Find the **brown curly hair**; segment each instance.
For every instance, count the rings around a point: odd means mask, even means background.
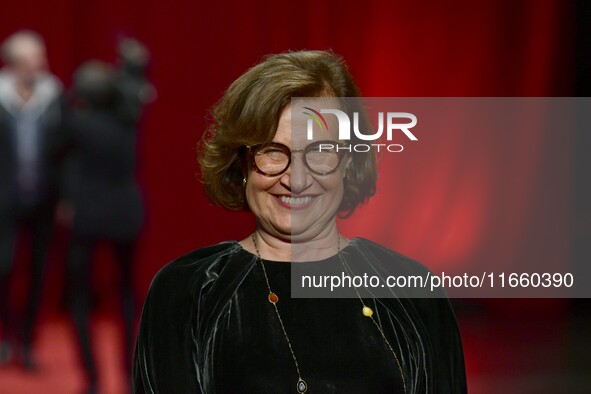
[[[211,111],[212,122],[203,135],[198,151],[198,159],[206,194],[214,203],[231,210],[248,209],[244,189],[242,184],[245,171],[245,147],[270,142],[276,132],[281,111],[290,101],[292,97],[315,97],[328,94],[335,97],[359,97],[359,91],[342,58],[329,51],[296,51],[266,56],[259,64],[251,68],[233,82]],[[346,216],[350,215],[355,208],[374,194],[377,177],[374,151],[361,154],[354,154],[346,173],[343,199],[338,210]],[[342,103],[346,111],[358,111],[362,124],[369,125],[366,113],[358,99],[353,106],[349,99]]]

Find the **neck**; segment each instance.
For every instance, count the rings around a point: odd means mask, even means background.
[[[279,238],[265,231],[258,225],[253,235],[255,238],[261,258],[269,260],[291,262],[315,261],[325,259],[335,255],[338,251],[338,244],[342,249],[348,242],[345,238],[340,235],[335,224],[323,232],[313,239],[303,242],[295,242],[291,239],[287,238]],[[244,239],[241,243],[244,248],[255,254],[257,253],[256,248],[252,241],[251,237]]]
[[[15,85],[16,91],[19,96],[24,103],[26,103],[32,97],[33,91],[34,81],[30,81],[20,80],[20,79],[16,81]]]

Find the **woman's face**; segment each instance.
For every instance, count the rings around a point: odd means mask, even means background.
[[[328,175],[318,175],[311,172],[304,164],[303,151],[292,152],[291,163],[285,172],[276,176],[266,176],[258,172],[254,166],[249,164],[246,187],[246,196],[249,207],[256,217],[261,230],[281,239],[296,242],[314,240],[332,229],[336,224],[336,214],[343,197],[345,169],[351,159],[346,154],[335,172]],[[336,121],[325,130],[314,130],[314,140],[306,139],[306,119],[295,121],[292,128],[291,108],[288,104],[281,113],[277,130],[272,142],[283,144],[291,150],[302,150],[315,141],[337,141],[337,132],[327,130],[337,130]]]

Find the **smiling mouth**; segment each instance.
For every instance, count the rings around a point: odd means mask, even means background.
[[[280,195],[275,196],[282,205],[293,209],[302,208],[308,206],[312,201],[314,196],[309,195],[305,196],[296,197],[292,196]]]

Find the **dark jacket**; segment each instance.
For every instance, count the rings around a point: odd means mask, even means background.
[[[176,260],[162,269],[153,280],[144,307],[137,341],[134,371],[135,393],[198,393],[202,394],[248,392],[281,393],[294,392],[297,378],[291,356],[272,306],[267,300],[268,293],[257,257],[242,248],[239,243],[232,241],[197,250]],[[278,306],[304,378],[313,393],[362,393],[403,392],[399,369],[379,332],[369,319],[361,315],[359,299],[290,299],[290,264],[279,262],[266,262],[272,289],[280,296]],[[462,394],[467,392],[462,345],[453,310],[444,294],[440,293],[437,298],[409,298],[414,294],[400,288],[388,298],[373,299],[368,297],[364,302],[374,310],[375,321],[380,325],[396,353],[406,380],[406,394]],[[424,274],[428,271],[417,262],[364,239],[355,238],[339,253],[348,265],[356,261],[366,267],[368,273],[391,272]],[[323,261],[306,264],[340,267],[338,255]]]
[[[40,79],[41,91],[35,95],[23,110],[15,103],[10,74],[3,70],[0,74],[0,216],[9,215],[23,202],[19,192],[19,186],[17,176],[19,172],[19,163],[17,151],[17,140],[15,120],[21,110],[29,111],[39,127],[39,137],[36,145],[37,153],[37,160],[36,169],[38,180],[35,194],[34,203],[41,204],[52,204],[56,202],[58,195],[60,172],[66,140],[64,129],[64,104],[61,94],[61,85],[53,76],[46,75]]]
[[[142,224],[142,204],[140,191],[135,179],[136,161],[136,129],[134,124],[123,121],[112,111],[105,109],[79,110],[72,111],[69,118],[69,130],[71,146],[64,183],[65,196],[73,204],[74,210],[73,230],[76,234],[93,237],[124,240],[132,240],[137,236]]]

